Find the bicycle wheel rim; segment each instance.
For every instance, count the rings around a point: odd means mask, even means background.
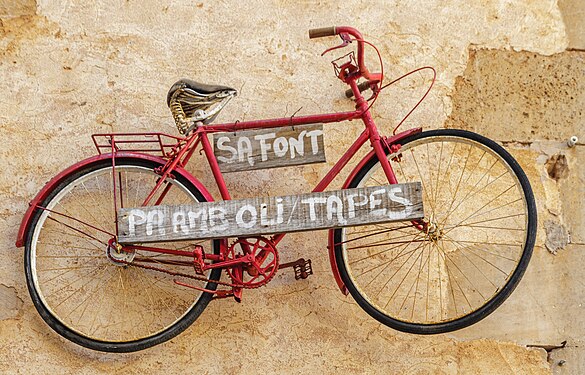
[[[78,271],[67,271],[64,275],[54,274],[47,278],[46,272],[65,272],[49,268],[51,263],[56,261],[58,266],[69,265],[74,261],[80,262],[83,254],[74,251],[65,258],[48,247],[57,248],[54,242],[48,245],[46,227],[55,215],[50,211],[63,210],[71,214],[63,204],[65,196],[79,199],[79,189],[72,193],[76,187],[83,186],[84,191],[92,191],[88,181],[94,181],[94,188],[105,188],[103,181],[96,182],[96,176],[109,176],[111,188],[111,163],[104,163],[80,171],[58,186],[41,205],[49,209],[39,211],[33,221],[33,231],[28,237],[26,259],[27,279],[33,300],[42,317],[59,333],[80,344],[97,350],[114,351],[131,351],[141,349],[170,338],[188,326],[201,312],[210,299],[211,295],[174,285],[172,276],[153,271],[117,264],[107,258],[105,242],[107,235],[97,231],[90,233],[96,238],[104,240],[100,243],[83,235],[83,243],[95,242],[98,246],[91,246],[92,250],[100,252],[96,265],[92,274],[91,267],[77,269],[87,272],[79,279],[89,280],[88,275],[103,281],[106,274],[110,277],[101,286],[92,284],[93,280],[88,281],[87,285],[92,287],[90,291],[83,290],[86,284],[78,283],[73,290],[86,297],[81,298],[73,293],[67,293],[67,275]],[[137,181],[142,186],[154,186],[152,182],[160,177],[152,171],[155,165],[149,162],[120,160],[116,168],[120,185],[125,187],[127,192],[132,181],[127,176],[137,174],[148,177]],[[180,195],[180,202],[174,199],[169,192],[163,203],[183,203],[185,198],[190,201],[202,200],[201,194],[181,176],[168,182],[173,185],[170,190]],[[118,192],[128,207],[143,199],[143,194],[136,193],[134,200],[129,194],[119,193],[125,189],[120,188]],[[150,264],[156,266],[161,263],[160,255],[144,254],[137,252],[134,257],[150,255]],[[86,199],[87,207],[78,209],[77,214],[83,218],[82,211],[89,215],[91,203]],[[63,302],[56,302],[52,292],[64,294]],[[201,286],[213,290],[217,284],[200,282]],[[105,195],[109,204],[108,209],[112,212],[111,191]],[[135,293],[129,290],[124,293],[116,289],[116,284],[122,288],[131,287]],[[110,290],[112,294],[99,296],[98,290]],[[213,279],[219,278],[219,273],[213,272],[208,276]],[[81,226],[76,222],[71,220],[65,223],[71,226]],[[182,272],[193,273],[191,269],[181,267]],[[68,219],[58,214],[58,220],[62,222]],[[192,280],[186,279],[191,284],[199,284]],[[59,240],[58,236],[53,236],[52,241]],[[167,248],[169,244],[156,244]],[[63,233],[62,238],[71,238]],[[62,285],[54,286],[58,280]],[[116,322],[108,326],[110,320]],[[110,220],[113,225],[113,213]]]
[[[480,248],[475,244],[461,242],[462,237],[475,236],[471,241],[476,241],[479,233],[483,235],[496,229],[483,228],[480,232],[467,230],[453,229],[436,242],[443,243],[447,240],[458,245],[447,251],[437,250],[433,253],[433,248],[425,233],[403,223],[389,224],[384,228],[398,228],[402,231],[413,231],[408,237],[403,233],[402,244],[395,244],[396,248],[388,252],[388,260],[404,260],[401,267],[378,266],[370,265],[376,272],[387,267],[380,275],[387,277],[382,282],[383,288],[394,287],[385,296],[392,300],[381,303],[382,299],[370,290],[355,263],[357,258],[347,249],[358,248],[352,238],[359,237],[350,233],[351,229],[337,230],[335,238],[338,264],[344,282],[358,303],[371,315],[378,320],[399,330],[416,333],[439,333],[461,328],[477,321],[488,315],[508,297],[523,274],[531,254],[535,235],[536,215],[532,193],[526,177],[518,165],[506,151],[494,142],[473,133],[455,130],[436,130],[415,135],[403,141],[401,162],[391,161],[399,182],[419,180],[423,185],[426,220],[430,219],[429,212],[444,210],[448,212],[454,207],[447,202],[435,203],[437,191],[433,191],[442,172],[437,167],[422,172],[420,163],[416,167],[417,180],[412,178],[413,173],[401,171],[398,164],[412,166],[416,165],[409,158],[409,151],[424,148],[425,152],[435,156],[448,154],[446,147],[436,147],[434,154],[429,142],[439,145],[438,140],[455,142],[459,145],[471,145],[471,149],[480,151],[470,158],[467,152],[466,162],[475,159],[475,163],[469,163],[468,171],[485,170],[489,160],[495,161],[499,171],[504,174],[516,189],[510,189],[521,200],[511,199],[511,208],[522,211],[521,236],[515,226],[511,231],[518,247],[512,257],[499,252],[489,253],[492,249]],[[376,160],[372,160],[355,178],[350,187],[366,186],[376,174],[380,165]],[[494,202],[501,203],[494,188],[506,180],[500,177],[499,182],[492,182],[484,198],[467,199],[471,207],[480,208],[495,197]],[[441,261],[443,270],[421,282],[423,271],[441,269]],[[466,291],[474,287],[480,292],[473,296]],[[378,239],[378,244],[389,245],[391,241]],[[478,263],[482,254],[484,259],[479,266],[469,259],[473,258]],[[482,285],[472,285],[476,279],[483,279]],[[429,298],[429,289],[440,297]],[[383,178],[376,178],[376,184],[384,184]],[[442,220],[439,216],[434,222],[439,226]],[[508,264],[503,267],[492,258]],[[444,305],[450,306],[452,311],[445,310]],[[468,306],[462,309],[462,299]],[[458,152],[467,151],[462,146]],[[495,179],[487,177],[486,183]],[[367,227],[357,229],[363,232]],[[376,251],[381,254],[380,245]]]

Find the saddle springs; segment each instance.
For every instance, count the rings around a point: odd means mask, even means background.
[[[189,133],[195,126],[196,122],[201,122],[205,124],[211,123],[230,100],[237,95],[237,90],[226,86],[212,85],[201,84],[191,80],[183,79],[176,82],[170,89],[167,96],[167,103],[170,109],[178,130],[180,134],[184,135]]]

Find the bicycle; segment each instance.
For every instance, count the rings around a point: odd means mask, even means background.
[[[423,131],[420,127],[397,133],[398,125],[391,136],[380,135],[369,110],[383,88],[383,64],[378,52],[382,72],[372,74],[364,64],[365,41],[359,31],[348,26],[309,30],[310,38],[339,36],[343,43],[322,53],[357,43],[357,50],[333,61],[337,77],[350,87],[346,94],[355,101],[355,111],[219,124],[211,123],[237,90],[224,86],[210,86],[183,79],[172,86],[166,98],[181,136],[158,133],[117,133],[92,135],[99,154],[70,166],[48,182],[31,203],[18,232],[17,247],[25,246],[25,269],[27,284],[33,303],[44,321],[56,332],[75,343],[98,351],[127,352],[141,350],[173,338],[195,321],[212,299],[232,297],[240,302],[243,290],[267,285],[279,268],[293,266],[298,279],[313,273],[309,261],[302,260],[280,265],[277,246],[285,234],[228,239],[219,237],[203,241],[158,243],[154,246],[118,243],[117,212],[120,208],[214,201],[207,188],[183,168],[197,149],[202,149],[224,201],[231,199],[207,134],[253,129],[272,129],[284,126],[361,120],[366,128],[312,191],[322,192],[368,140],[373,148],[352,170],[342,189],[421,181],[426,215],[421,220],[329,229],[329,256],[336,282],[345,296],[349,293],[368,314],[383,324],[406,333],[439,334],[469,326],[490,314],[512,293],[527,267],[535,241],[536,211],[532,189],[519,164],[498,144],[482,136],[467,131],[451,129]],[[368,100],[361,94],[368,89],[373,93]],[[219,280],[223,270],[229,277],[227,281]]]

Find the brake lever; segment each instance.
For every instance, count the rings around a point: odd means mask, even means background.
[[[371,84],[370,88],[372,92],[372,95],[365,101],[369,101],[371,100],[377,96],[381,90],[380,91],[380,87],[379,83],[376,83],[372,85]]]
[[[340,33],[339,35],[341,38],[343,42],[343,43],[339,45],[328,49],[324,51],[321,55],[322,56],[334,50],[345,47],[350,43],[352,42],[351,40],[351,36],[347,33]]]

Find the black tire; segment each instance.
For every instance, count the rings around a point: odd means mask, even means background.
[[[61,215],[40,209],[35,212],[26,235],[24,264],[28,289],[35,307],[45,322],[60,335],[77,344],[95,350],[107,352],[131,352],[145,349],[171,339],[183,331],[198,318],[212,298],[212,293],[204,293],[173,284],[173,276],[147,269],[117,264],[108,259],[103,243],[109,238],[103,233]],[[113,213],[113,205],[104,192],[112,186],[103,183],[111,174],[111,159],[99,161],[81,168],[68,176],[39,204],[78,218],[99,228],[113,230],[113,216],[110,220],[108,210]],[[136,158],[119,158],[116,162],[116,173],[122,187],[119,193],[127,203],[144,199],[141,187],[158,178],[153,169],[162,165],[153,161]],[[162,202],[173,201],[205,201],[204,195],[184,176],[174,171],[174,179],[169,181],[173,187]],[[151,253],[141,254],[137,253],[133,256],[151,257],[151,265],[163,259]],[[218,281],[222,270],[216,269],[208,273],[207,278]],[[213,282],[198,282],[207,289],[215,291],[217,284]],[[213,240],[212,251],[219,255],[220,240]],[[181,272],[193,274],[193,270],[182,266]],[[156,244],[173,248],[177,244]],[[192,284],[197,282],[186,277],[185,282]],[[169,271],[178,266],[165,264]],[[81,236],[79,229],[87,233]]]
[[[533,194],[527,177],[513,157],[497,143],[472,132],[449,129],[440,129],[415,134],[401,141],[400,162],[392,154],[389,158],[399,182],[422,181],[425,221],[432,222],[428,233],[417,229],[410,222],[392,223],[382,226],[349,228],[335,229],[333,238],[337,265],[342,279],[356,302],[372,317],[385,325],[404,332],[420,334],[435,334],[449,332],[469,326],[486,317],[506,300],[518,284],[528,265],[535,241],[537,216]],[[369,180],[374,185],[385,184],[383,172],[380,179],[376,179],[380,164],[375,155],[357,174],[348,187],[367,186]],[[445,166],[449,173],[441,170],[442,160],[450,162]],[[388,243],[376,236],[393,237]],[[433,158],[437,159],[437,167],[432,168]],[[507,183],[513,186],[500,191]],[[388,248],[379,252],[381,245]],[[363,246],[362,241],[372,241]],[[470,190],[463,196],[464,189]],[[456,224],[449,225],[454,219]]]

